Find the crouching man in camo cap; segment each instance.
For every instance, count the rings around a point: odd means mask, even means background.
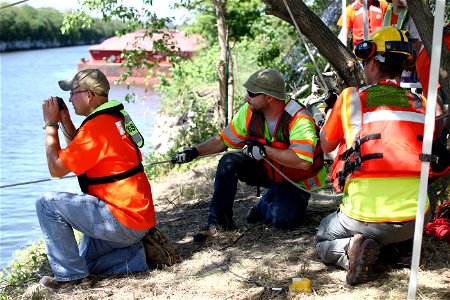
[[[60,88],[65,91],[70,91],[69,101],[73,106],[75,113],[86,117],[77,130],[70,118],[69,111],[61,98],[51,97],[42,103],[46,141],[46,153],[50,174],[54,177],[61,177],[71,172],[77,174],[83,195],[63,192],[46,192],[36,203],[36,210],[47,250],[48,259],[54,276],[44,276],[40,281],[41,285],[54,290],[61,290],[74,286],[89,287],[93,284],[89,274],[104,274],[138,272],[171,263],[173,248],[167,246],[162,236],[154,227],[156,221],[150,186],[142,164],[142,155],[139,149],[143,144],[143,138],[120,102],[107,100],[110,86],[106,77],[99,69],[87,69],[79,72],[73,79],[59,81]],[[60,125],[68,146],[61,150],[58,134]],[[78,247],[74,234],[74,229],[84,234]]]
[[[199,156],[221,152],[228,148],[243,148],[242,151],[225,154],[219,162],[215,177],[215,187],[210,206],[209,216],[206,226],[193,235],[195,242],[202,242],[214,235],[219,227],[224,230],[232,230],[236,227],[233,218],[233,203],[236,194],[238,179],[250,185],[266,187],[265,193],[257,204],[251,208],[247,216],[247,223],[267,222],[280,229],[290,229],[299,226],[308,203],[309,191],[323,186],[326,174],[323,165],[323,155],[313,117],[305,107],[293,99],[286,99],[285,82],[279,71],[271,69],[263,69],[250,76],[243,86],[247,89],[246,103],[242,106],[229,124],[218,134],[198,145],[185,150],[173,156],[172,163],[187,163]]]

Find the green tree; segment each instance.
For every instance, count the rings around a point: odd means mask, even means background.
[[[124,29],[124,24],[117,20],[110,20],[108,24],[99,20],[95,24],[92,28],[81,28],[72,30],[70,33],[64,34],[60,31],[63,24],[64,14],[52,8],[41,8],[37,9],[27,5],[15,6],[4,8],[0,14],[0,41],[5,42],[24,41],[36,44],[36,42],[56,42],[63,46],[80,44],[85,43],[96,43],[103,39],[114,35],[116,31]],[[5,6],[7,2],[0,5]]]

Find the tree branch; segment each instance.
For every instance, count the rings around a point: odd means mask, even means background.
[[[354,55],[332,32],[322,21],[318,16],[307,7],[303,1],[293,0],[285,0],[289,7],[300,30],[314,45],[317,49],[330,63],[348,86],[361,86],[365,85],[365,76],[363,71]],[[295,26],[284,3],[283,0],[261,0],[267,7],[266,14],[275,16]]]

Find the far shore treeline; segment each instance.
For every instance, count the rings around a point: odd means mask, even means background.
[[[112,21],[107,24],[97,19],[90,28],[85,28],[75,29],[63,35],[60,29],[63,23],[64,13],[52,8],[34,8],[28,5],[22,5],[5,8],[0,11],[0,52],[22,50],[69,46],[99,43],[106,38],[114,35],[116,31],[124,28],[124,24],[118,21]],[[1,7],[10,4],[5,2],[0,2]]]

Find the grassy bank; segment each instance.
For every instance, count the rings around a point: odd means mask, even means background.
[[[319,194],[311,199],[305,220],[300,227],[289,231],[280,231],[264,225],[250,225],[244,220],[248,209],[257,201],[255,188],[240,184],[234,207],[235,221],[239,229],[231,232],[221,232],[214,238],[202,245],[192,243],[191,234],[206,222],[217,157],[202,160],[202,164],[183,172],[174,172],[169,176],[157,178],[152,184],[159,229],[172,241],[181,254],[183,262],[169,268],[141,273],[104,278],[96,277],[94,287],[89,290],[74,289],[66,292],[55,293],[40,289],[37,283],[39,276],[49,274],[41,242],[34,246],[33,251],[23,255],[23,263],[16,265],[15,270],[21,270],[15,278],[18,287],[8,286],[2,288],[2,299],[90,299],[350,299],[406,299],[409,276],[409,268],[379,265],[376,271],[376,279],[372,282],[351,288],[345,284],[345,271],[322,263],[314,249],[314,238],[317,226],[322,218],[335,210],[339,199],[329,200]],[[418,280],[418,299],[450,299],[450,244],[431,237],[424,236]],[[313,292],[308,294],[272,291],[276,287],[287,288],[293,277],[306,277],[310,279]],[[321,193],[331,194],[330,189]]]

